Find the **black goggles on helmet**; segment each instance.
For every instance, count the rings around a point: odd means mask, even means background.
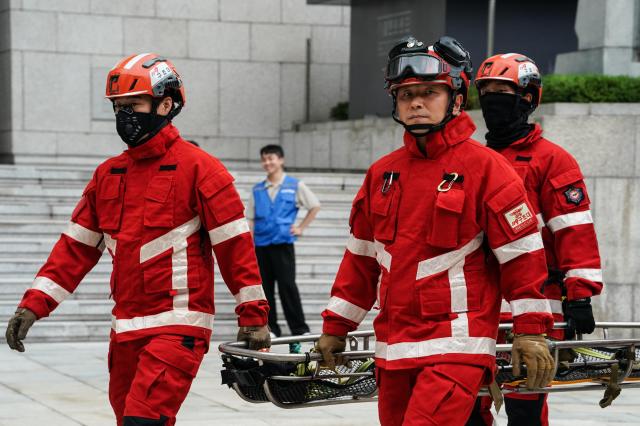
[[[396,81],[406,76],[413,76],[426,79],[433,79],[441,74],[449,71],[449,66],[440,59],[434,56],[424,53],[411,53],[397,56],[389,61],[386,71],[385,80],[388,82]]]

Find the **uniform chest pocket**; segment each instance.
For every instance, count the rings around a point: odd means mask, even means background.
[[[97,189],[96,206],[100,229],[112,232],[119,230],[120,226],[123,202],[124,190],[124,183],[121,175],[108,175],[102,180]]]
[[[145,194],[144,225],[148,227],[174,227],[174,201],[175,197],[174,184],[174,180],[173,176],[154,176],[148,184]]]
[[[389,243],[394,241],[396,236],[398,215],[398,208],[401,196],[401,191],[399,185],[395,184],[385,193],[380,190],[375,192],[371,200],[371,208],[374,233],[374,238],[379,241]]]
[[[433,218],[430,229],[427,235],[427,243],[433,246],[444,248],[455,248],[459,243],[459,232],[460,222],[464,206],[465,194],[462,189],[453,188],[445,192],[438,192],[435,200],[433,212]]]

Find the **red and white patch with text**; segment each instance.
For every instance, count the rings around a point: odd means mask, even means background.
[[[535,217],[529,208],[525,201],[516,207],[504,213],[505,218],[510,226],[514,233],[518,233],[523,230],[536,223]]]

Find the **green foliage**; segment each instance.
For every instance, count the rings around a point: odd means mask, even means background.
[[[341,102],[332,107],[330,113],[330,119],[338,121],[348,120],[349,116],[348,117],[349,102]]]
[[[543,76],[543,86],[542,103],[568,102],[581,103],[601,103],[605,102],[616,103],[640,102],[640,78],[623,76],[589,75],[555,75]],[[472,83],[469,94],[466,110],[480,108],[477,89]]]
[[[543,78],[543,90],[542,103],[561,102],[575,102],[579,103],[598,102],[640,102],[640,78],[623,76],[589,75],[550,75]]]

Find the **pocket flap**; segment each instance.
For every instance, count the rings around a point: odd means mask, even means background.
[[[208,199],[212,197],[224,188],[231,184],[234,180],[233,176],[225,170],[207,175],[199,184],[198,188],[205,198]]]
[[[574,168],[555,177],[549,180],[551,184],[555,189],[559,189],[564,187],[568,185],[582,180],[583,176],[581,172],[578,168]]]
[[[148,185],[145,194],[146,199],[163,203],[166,201],[173,185],[173,176],[155,176]]]
[[[121,180],[123,176],[117,175],[107,175],[103,179],[98,191],[98,198],[106,200],[111,199],[115,199],[119,197]]]
[[[437,196],[435,204],[436,208],[442,209],[448,211],[455,213],[462,213],[464,205],[465,195],[464,190],[454,189],[450,189],[449,191],[443,192],[439,192]]]
[[[487,203],[488,207],[495,213],[500,213],[506,208],[518,201],[522,201],[525,197],[526,193],[521,182],[512,181],[505,186],[500,192],[492,197]]]

